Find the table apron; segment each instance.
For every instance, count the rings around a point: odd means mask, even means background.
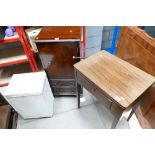
[[[124,111],[124,109],[115,102],[110,99],[104,95],[104,92],[101,92],[96,86],[91,83],[86,79],[79,73],[77,71],[76,76],[76,82],[86,89],[93,95],[97,98],[97,100],[104,104],[104,105],[113,115],[117,115],[117,114],[121,112],[119,111]]]

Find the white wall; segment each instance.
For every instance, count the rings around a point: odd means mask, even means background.
[[[102,34],[103,26],[87,26],[86,29],[86,57],[90,57],[89,56],[94,54],[100,51],[101,49],[102,38]]]
[[[92,55],[100,51],[101,50],[108,48],[112,47],[111,46],[112,39],[113,35],[113,30],[114,26],[87,26],[86,29],[86,55],[87,57]],[[118,40],[118,37],[119,39],[121,33],[122,27],[119,27],[118,33],[117,35],[117,39],[116,44]]]
[[[87,57],[96,53],[101,50],[111,47],[111,45],[113,34],[113,30],[114,26],[87,26],[86,29],[86,55]],[[145,26],[145,31],[150,35],[154,37],[155,37],[155,26]],[[122,28],[123,27],[119,26],[117,37],[116,46],[117,44],[118,38],[119,38],[121,34]]]

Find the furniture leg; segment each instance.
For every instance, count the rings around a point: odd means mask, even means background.
[[[139,105],[145,103],[143,102],[143,98],[147,95],[147,91],[143,96],[133,107],[130,114],[129,115],[127,119],[128,122],[132,116],[135,112],[137,110],[138,106],[141,106]]]
[[[17,123],[18,115],[15,111],[13,117],[12,129],[16,129],[17,127]]]
[[[122,115],[123,111],[120,110],[116,115],[112,123],[111,129],[115,129],[115,128],[119,121]]]
[[[141,102],[141,100],[136,104],[134,105],[127,119],[128,122],[137,109]]]
[[[79,85],[76,81],[76,92],[77,96],[78,108],[80,108],[80,92],[81,88],[80,83]]]

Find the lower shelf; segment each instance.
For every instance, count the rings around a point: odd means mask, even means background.
[[[0,68],[0,86],[4,86],[8,85],[9,82],[13,74],[23,73],[32,72],[31,68],[30,67],[29,63],[22,63],[24,64],[20,64],[6,67],[2,68]]]
[[[0,46],[0,67],[7,66],[9,66],[15,64],[21,63],[28,62],[28,59],[20,43],[13,43],[6,46],[5,44],[5,46],[3,45]]]

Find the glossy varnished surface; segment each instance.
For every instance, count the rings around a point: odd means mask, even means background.
[[[73,57],[80,57],[80,27],[72,27],[66,26],[68,27],[61,27],[58,26],[54,27],[44,27],[37,37],[39,42],[36,43],[39,53],[39,58],[40,58],[43,69],[45,69],[54,95],[56,96],[61,95],[75,95],[75,82],[74,69],[73,65],[81,59],[77,58],[79,59],[73,59]]]
[[[57,39],[55,40],[61,39],[59,40],[64,39],[80,39],[80,26],[47,26],[43,27],[43,28],[39,34],[36,38],[36,40],[50,40]]]
[[[126,108],[130,106],[139,97],[155,82],[155,78],[139,69],[124,61],[115,56],[112,55],[105,51],[102,51],[74,65],[75,68],[82,73],[82,74],[105,92],[113,99],[117,102],[123,107]]]
[[[74,71],[73,64],[79,61],[78,59],[73,59],[73,56],[79,57],[80,52],[79,51],[79,46],[78,42],[72,42],[68,43],[66,42],[62,42],[60,43],[37,43],[38,51],[39,49],[40,58],[42,62],[43,67],[47,72],[50,79],[63,79],[67,78],[73,79],[74,77]]]

